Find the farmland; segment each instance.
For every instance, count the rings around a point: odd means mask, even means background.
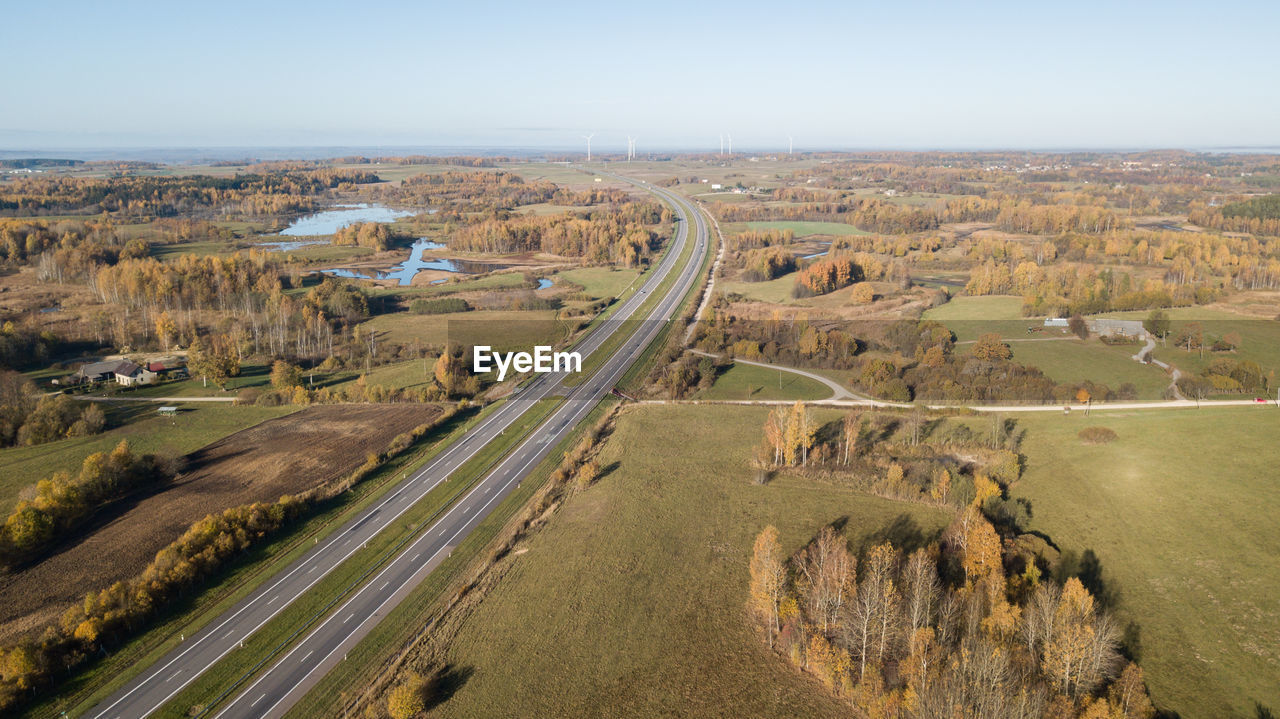
[[[176,538],[192,523],[213,511],[258,501],[273,501],[285,494],[296,494],[345,476],[363,461],[367,453],[383,451],[393,437],[429,421],[440,412],[435,405],[405,404],[401,405],[317,406],[233,434],[188,455],[186,470],[173,482],[150,495],[126,499],[121,506],[106,508],[113,516],[46,560],[0,579],[0,633],[6,640],[41,627],[55,619],[68,604],[79,600],[85,592],[137,574],[152,558],[157,551]]]

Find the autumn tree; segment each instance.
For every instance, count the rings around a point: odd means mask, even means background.
[[[981,360],[990,361],[1000,361],[1012,359],[1012,349],[1006,344],[998,333],[985,333],[978,338],[972,350],[973,356]]]
[[[764,431],[764,451],[772,455],[772,463],[777,466],[807,465],[809,450],[813,445],[817,429],[805,404],[799,400],[789,409],[781,407],[772,410],[766,421]]]
[[[1078,696],[1090,692],[1112,674],[1119,659],[1116,649],[1119,638],[1117,629],[1108,617],[1101,617],[1096,614],[1093,597],[1078,579],[1073,577],[1064,584],[1054,613],[1052,630],[1046,638],[1042,656],[1043,671],[1053,680],[1057,690],[1070,696]]]
[[[750,591],[752,607],[765,622],[771,647],[779,629],[778,612],[786,578],[785,558],[778,540],[778,533],[776,528],[769,524],[762,530],[755,541],[750,567],[751,587]]]
[[[177,332],[177,327],[167,310],[160,313],[157,317],[155,323],[156,333],[166,353],[169,349],[170,342]]]
[[[858,440],[861,432],[862,418],[858,413],[850,412],[843,417],[841,425],[842,463],[848,465],[852,454],[856,451]]]
[[[425,697],[426,682],[424,678],[415,672],[410,672],[408,676],[389,693],[387,701],[388,713],[392,719],[408,719],[425,710],[426,706]]]
[[[866,676],[869,664],[882,662],[894,648],[902,628],[900,596],[895,581],[900,555],[889,542],[873,546],[863,564],[862,578],[842,622],[841,633],[858,664],[860,680]]]
[[[1157,309],[1150,312],[1143,322],[1143,326],[1147,333],[1152,336],[1158,338],[1162,338],[1166,336],[1170,330],[1171,324],[1167,314],[1162,310]]]
[[[285,360],[277,360],[273,362],[270,374],[270,380],[272,387],[278,390],[292,389],[301,385],[302,381],[301,370],[295,365]]]
[[[208,345],[198,337],[191,344],[188,350],[188,369],[192,374],[201,376],[205,387],[211,379],[221,389],[225,390],[230,378],[238,375],[240,370],[239,358],[231,342],[227,338],[215,336]]]
[[[856,590],[854,560],[848,550],[844,539],[828,525],[819,534],[817,538],[801,552],[798,563],[798,588],[810,616],[816,618],[823,633],[836,623],[845,602]]]
[[[869,282],[861,282],[854,285],[851,292],[851,299],[854,304],[869,304],[874,301],[875,297],[874,286]]]

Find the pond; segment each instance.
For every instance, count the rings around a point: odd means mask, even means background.
[[[547,278],[538,278],[538,285],[537,289],[545,289],[552,286],[553,281]]]
[[[388,223],[400,218],[411,216],[415,213],[374,204],[341,205],[341,206],[296,219],[278,234],[284,236],[303,236],[332,235],[340,229],[356,223],[373,222]],[[318,244],[320,241],[312,241],[307,244]]]
[[[812,259],[824,256],[829,254],[831,242],[821,243],[821,244],[825,244],[828,248],[819,252],[800,256],[799,259]]]
[[[424,251],[442,248],[446,246],[426,238],[419,238],[412,246],[410,256],[406,261],[386,271],[344,268],[323,270],[325,273],[340,277],[360,279],[395,279],[400,286],[408,286],[419,272],[426,270],[433,270],[464,274],[479,274],[507,267],[507,265],[497,263],[441,258],[423,259]]]

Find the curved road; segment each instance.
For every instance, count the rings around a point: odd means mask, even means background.
[[[640,289],[574,348],[586,358],[620,330],[631,335],[589,378],[570,388],[562,384],[563,376],[539,375],[521,392],[412,475],[377,504],[366,509],[167,655],[87,714],[96,719],[132,719],[152,714],[201,674],[239,647],[244,641],[434,489],[449,480],[451,474],[513,424],[539,399],[567,394],[567,399],[526,439],[477,484],[347,598],[335,598],[336,608],[307,628],[305,636],[244,689],[242,676],[223,696],[237,692],[218,713],[218,717],[278,717],[283,715],[421,582],[609,392],[644,349],[677,314],[679,306],[696,283],[709,238],[704,218],[685,198],[645,183],[637,183],[671,205],[679,220],[675,236],[658,267]],[[645,301],[673,271],[679,275],[664,298],[643,318],[636,317]],[[677,266],[693,226],[695,250],[682,268]]]

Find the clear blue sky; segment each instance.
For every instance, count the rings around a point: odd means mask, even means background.
[[[645,147],[716,147],[720,132],[732,133],[736,148],[781,147],[792,134],[799,148],[1206,147],[1280,144],[1280,2],[950,2],[484,2],[102,2],[11,2],[0,14],[0,148],[92,146],[371,145],[470,145],[579,147],[581,134],[596,131],[596,149],[619,151],[630,133]]]

